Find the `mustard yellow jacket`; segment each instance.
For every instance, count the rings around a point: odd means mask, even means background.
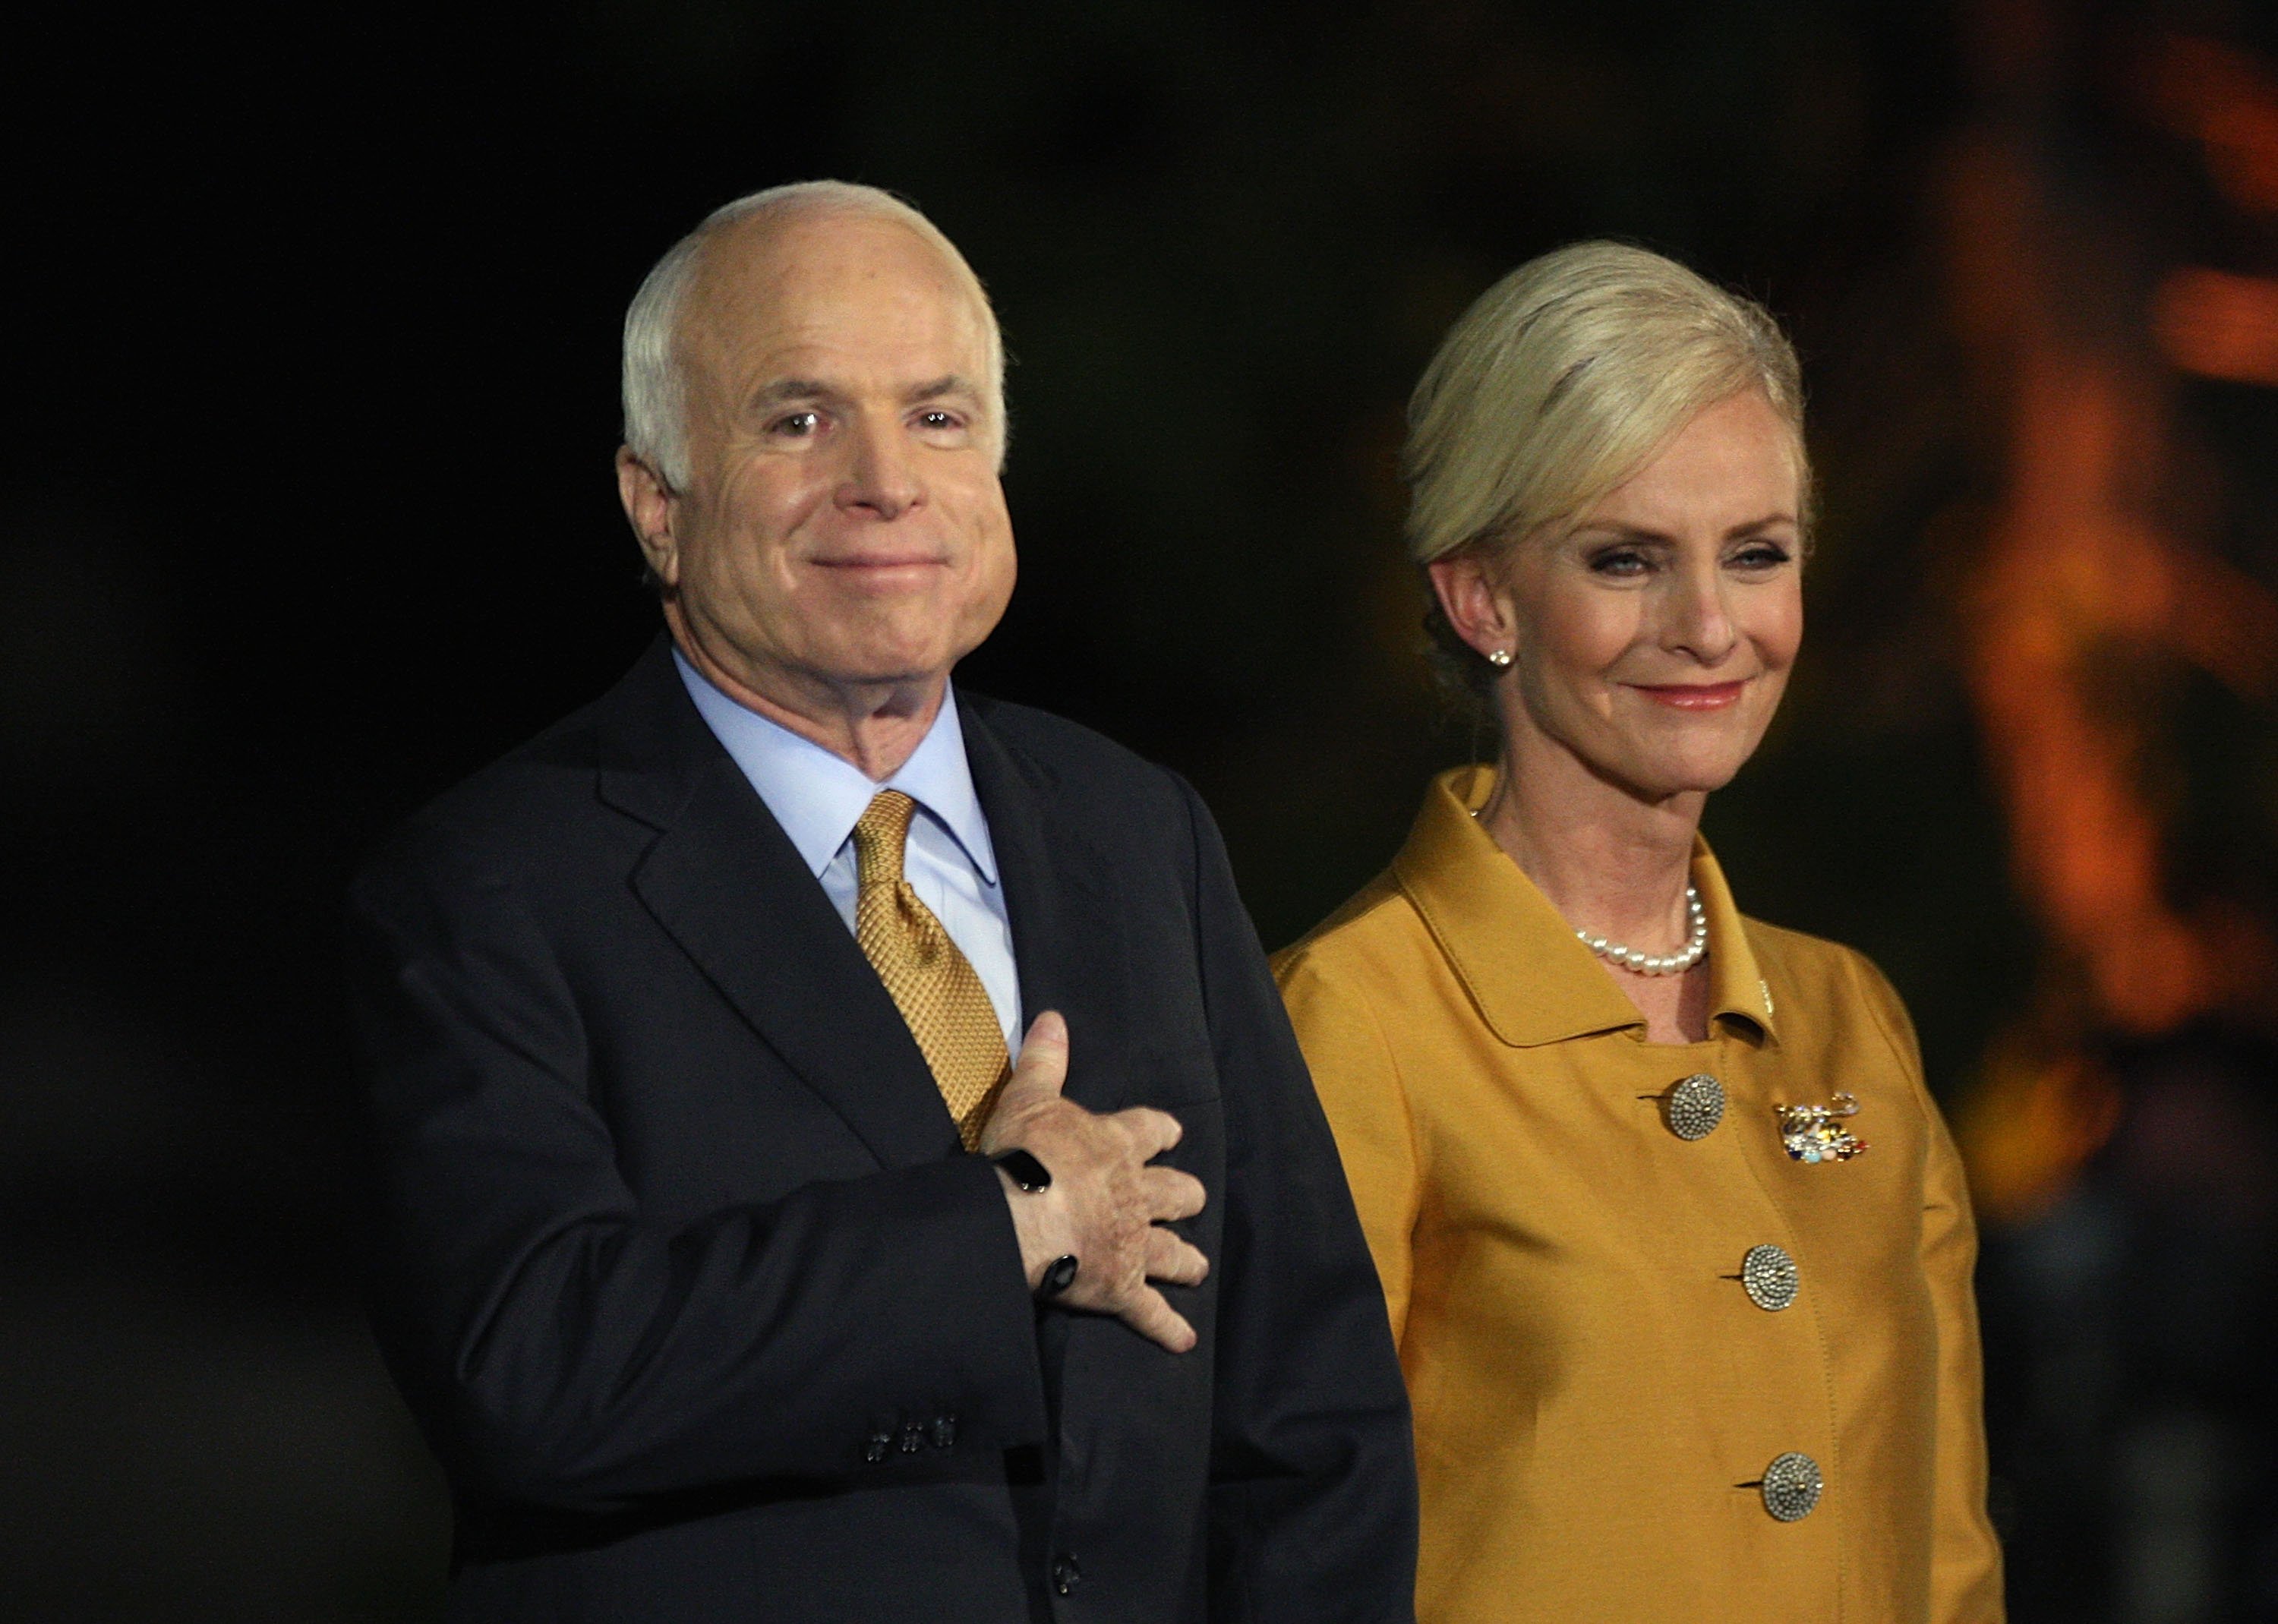
[[[1976,1624],[2002,1618],[1999,1552],[1987,1519],[1972,1218],[1955,1151],[1925,1086],[1910,1021],[1889,983],[1855,951],[1740,917],[1705,844],[1693,865],[1710,929],[1711,1036],[1695,1045],[1647,1043],[1641,1018],[1552,906],[1470,816],[1492,790],[1492,769],[1472,766],[1440,776],[1391,868],[1276,963],[1276,972],[1334,1130],[1380,1272],[1413,1404],[1422,1509],[1420,1624]],[[1787,1155],[1775,1104],[1828,1103],[1838,1091],[1854,1094],[1863,1155],[1808,1163]],[[1671,1085],[1699,1073],[1716,1078],[1725,1103],[1714,1129],[1690,1140],[1672,1130]]]

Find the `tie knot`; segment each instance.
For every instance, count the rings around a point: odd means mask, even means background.
[[[916,808],[913,799],[900,791],[886,790],[875,795],[852,830],[858,865],[858,887],[861,889],[898,882],[903,877],[906,836]]]

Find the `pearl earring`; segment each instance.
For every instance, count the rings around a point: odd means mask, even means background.
[[[1485,656],[1490,664],[1500,669],[1507,668],[1511,665],[1513,659],[1511,652],[1506,649],[1498,649],[1487,652]]]

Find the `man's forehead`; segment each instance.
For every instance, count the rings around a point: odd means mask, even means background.
[[[913,228],[888,217],[841,215],[740,222],[707,247],[689,307],[689,338],[739,349],[811,345],[872,335],[888,343],[934,328],[939,337],[978,339],[980,324],[973,292],[936,245]]]
[[[761,212],[720,229],[703,251],[706,275],[778,274],[816,264],[901,265],[931,271],[946,284],[952,281],[940,248],[909,223],[884,215],[819,205],[806,209]]]

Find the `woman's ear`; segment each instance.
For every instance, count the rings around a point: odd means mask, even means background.
[[[1444,616],[1459,637],[1475,651],[1498,666],[1508,664],[1513,653],[1517,630],[1511,606],[1490,572],[1487,551],[1475,545],[1464,547],[1427,564],[1426,568]]]

